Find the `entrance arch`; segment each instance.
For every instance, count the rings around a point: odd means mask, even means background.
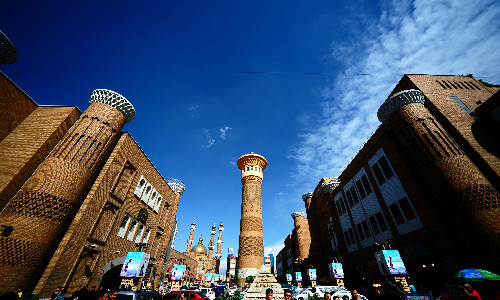
[[[123,264],[125,260],[126,256],[122,256],[114,259],[103,267],[103,276],[101,281],[100,286],[102,286],[106,289],[108,288],[116,290],[119,288],[121,281],[120,274]]]

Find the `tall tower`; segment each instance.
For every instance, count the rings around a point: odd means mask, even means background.
[[[453,232],[460,232],[456,236],[457,248],[464,249],[464,253],[473,253],[480,249],[482,254],[475,257],[464,257],[463,261],[469,261],[471,265],[482,265],[500,266],[500,245],[499,241],[500,231],[498,223],[500,196],[494,188],[446,131],[424,105],[426,99],[420,90],[406,90],[390,96],[381,106],[378,111],[378,118],[394,135],[395,139],[401,146],[413,161],[416,170],[421,176],[422,182],[436,197],[431,200],[433,205],[440,211],[442,218]]]
[[[294,221],[294,230],[296,234],[296,238],[298,253],[299,262],[303,261],[309,257],[309,253],[311,242],[311,238],[310,234],[308,221],[305,217],[305,212],[295,212],[291,214]]]
[[[221,254],[222,238],[222,232],[224,228],[223,225],[223,223],[221,222],[218,228],[219,232],[217,243],[217,252],[215,256],[216,262],[216,271],[217,275],[219,273],[220,261],[222,254]]]
[[[215,247],[214,245],[214,241],[216,232],[216,226],[214,223],[211,230],[211,237],[209,245],[209,252],[208,257],[210,260],[213,256],[213,251]]]
[[[189,256],[191,252],[192,242],[193,244],[193,238],[195,227],[195,220],[193,220],[193,222],[190,227],[190,233],[189,238],[187,242],[188,242],[186,252]]]
[[[238,258],[238,285],[242,285],[245,281],[246,277],[257,274],[258,270],[264,262],[263,228],[262,223],[262,210],[261,187],[263,180],[263,172],[267,165],[266,159],[262,156],[252,152],[242,156],[237,161],[237,166],[241,171],[242,193],[242,199]]]
[[[58,143],[3,211],[0,216],[0,223],[10,226],[14,230],[1,236],[0,257],[4,258],[0,263],[0,290],[11,290],[18,286],[23,286],[27,290],[31,290],[41,274],[55,249],[93,183],[120,137],[123,126],[134,119],[135,111],[131,103],[121,95],[110,90],[97,89],[90,96],[90,105]]]

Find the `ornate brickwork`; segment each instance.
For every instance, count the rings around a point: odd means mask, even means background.
[[[34,191],[20,191],[10,203],[3,213],[6,215],[20,215],[34,217],[51,221],[53,222],[62,223],[66,221],[66,216],[74,210],[75,206],[63,198],[48,194]]]
[[[3,265],[7,265],[21,267],[35,267],[39,265],[43,260],[43,255],[48,249],[47,245],[40,243],[23,240],[13,239],[6,237],[1,237],[0,242],[0,263]]]
[[[239,252],[239,258],[240,260],[242,256],[254,256],[258,257],[261,262],[260,264],[262,265],[264,253],[263,246],[263,241],[261,237],[255,236],[245,236],[240,238],[240,243],[239,243],[242,248]]]

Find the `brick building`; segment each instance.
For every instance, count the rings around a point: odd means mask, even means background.
[[[197,275],[198,261],[192,257],[178,251],[171,249],[170,255],[169,255],[167,264],[166,265],[167,275],[165,281],[169,281],[171,273],[175,264],[185,265],[185,277],[182,285],[186,285],[188,286],[194,283],[197,279]]]
[[[85,285],[104,285],[117,288],[121,281],[119,274],[127,252],[145,252],[151,255],[146,277],[136,279],[131,283],[136,286],[150,282],[157,286],[162,265],[164,261],[181,194],[184,190],[184,184],[177,180],[163,178],[130,134],[121,131],[124,125],[134,119],[135,111],[131,103],[119,94],[108,90],[97,90],[92,93],[90,107],[82,113],[75,107],[39,106],[1,72],[0,84],[0,206],[3,210],[0,215],[1,228],[0,257],[0,292],[9,291],[20,285],[26,290],[33,290],[43,297],[51,295],[57,286],[66,286],[71,293]]]
[[[500,144],[498,130],[500,123],[500,93],[498,87],[488,87],[469,76],[404,75],[377,113],[382,123],[342,173],[338,181],[322,179],[314,191],[303,196],[311,234],[310,262],[317,270],[319,279],[329,277],[328,264],[334,261],[343,262],[347,286],[369,285],[380,280],[380,273],[373,253],[384,247],[399,250],[413,283],[418,286],[438,289],[459,270],[472,267],[486,269],[498,273],[500,269]]]

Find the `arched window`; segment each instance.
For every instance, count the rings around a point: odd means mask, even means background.
[[[142,175],[138,183],[134,192],[134,196],[135,195],[139,198],[141,198],[144,188],[147,183],[147,181]]]
[[[132,241],[134,236],[135,231],[137,227],[138,222],[136,221],[138,220],[133,220],[127,235],[127,240]]]

